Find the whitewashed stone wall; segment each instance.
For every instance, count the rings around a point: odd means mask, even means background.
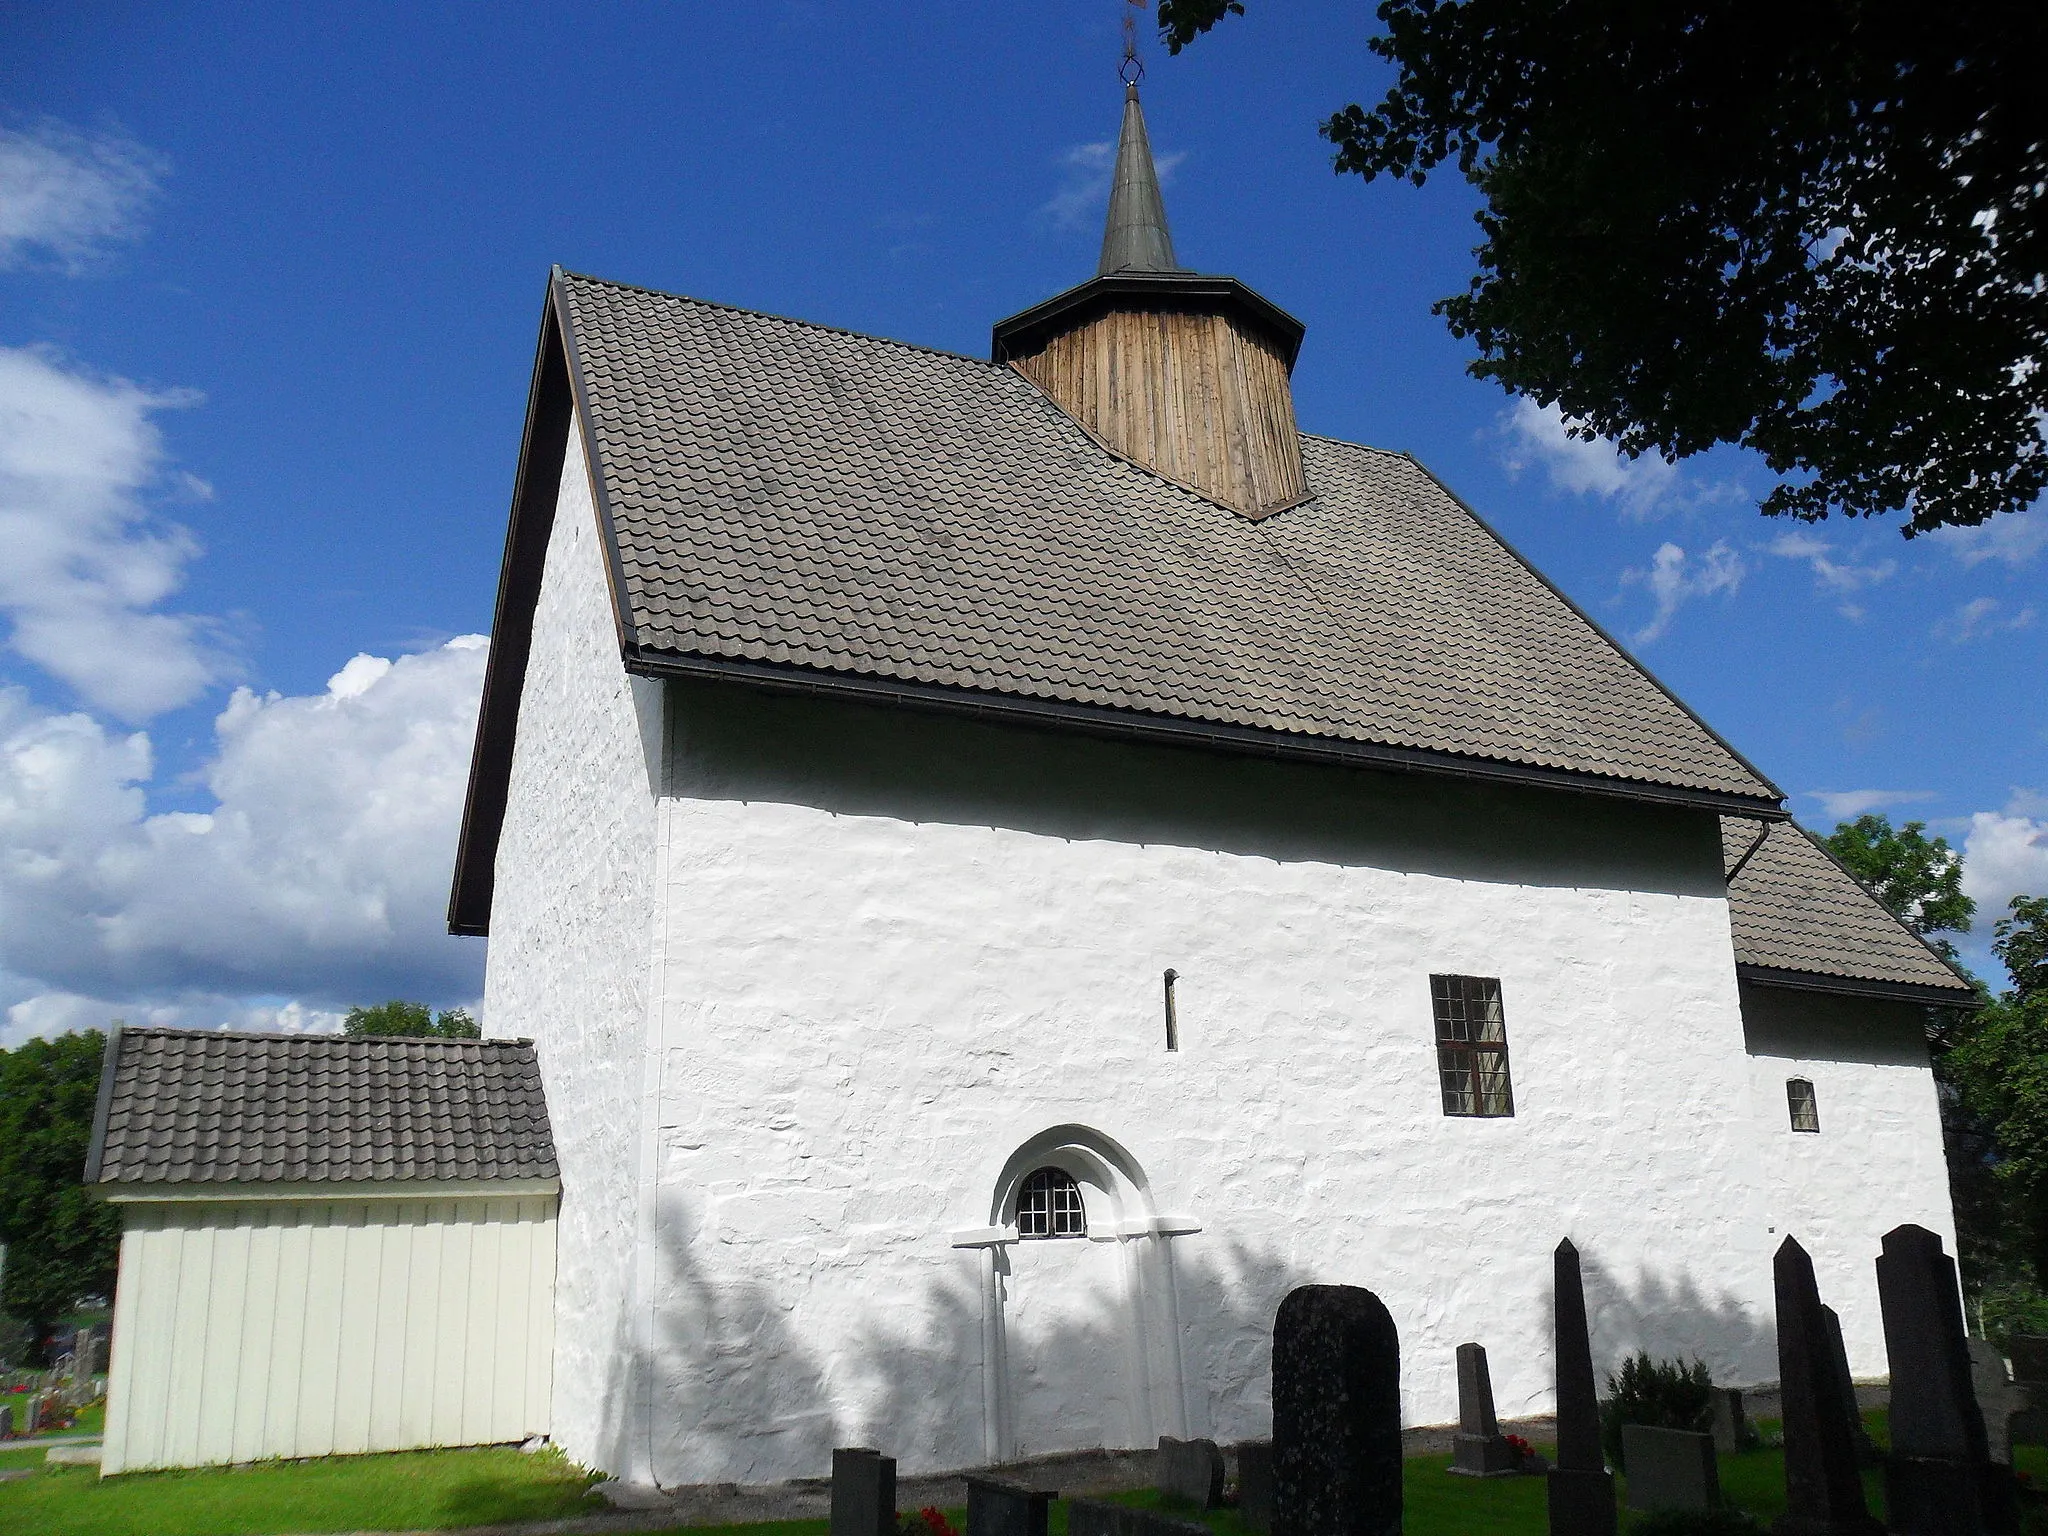
[[[1840,1313],[1853,1374],[1881,1378],[1887,1369],[1874,1266],[1884,1232],[1910,1221],[1939,1233],[1952,1257],[1956,1250],[1937,1099],[1925,1042],[1924,1010],[1918,1006],[1744,984],[1742,990],[1759,1148],[1764,1171],[1766,1220],[1774,1243],[1788,1232],[1812,1253],[1822,1298]],[[1796,1076],[1816,1085],[1819,1133],[1792,1132],[1785,1083]]]
[[[626,1471],[645,1450],[644,1415],[633,1412],[642,1344],[632,1301],[644,1189],[642,1092],[653,947],[660,725],[660,688],[623,672],[581,442],[572,431],[535,619],[532,647],[520,708],[507,814],[497,856],[485,1004],[491,1034],[536,1040],[562,1175],[551,1434],[581,1460]]]
[[[1712,817],[1404,776],[1212,757],[888,711],[678,684],[672,699],[659,1011],[659,1283],[655,1289],[654,1468],[664,1483],[822,1475],[833,1443],[879,1445],[917,1471],[983,1459],[984,1251],[951,1246],[955,1233],[992,1224],[997,1173],[1017,1146],[1053,1125],[1083,1125],[1132,1156],[1150,1214],[1192,1218],[1198,1233],[1137,1239],[1124,1264],[1066,1261],[1081,1290],[1044,1291],[1048,1260],[1019,1248],[1004,1286],[1013,1448],[1051,1368],[1072,1373],[1079,1420],[1114,1436],[1121,1401],[1130,1442],[1173,1427],[1170,1313],[1177,1310],[1187,1427],[1232,1441],[1268,1430],[1268,1330],[1280,1296],[1306,1280],[1361,1283],[1383,1296],[1401,1329],[1408,1422],[1455,1417],[1454,1346],[1486,1342],[1503,1414],[1550,1405],[1549,1254],[1568,1233],[1584,1251],[1600,1362],[1636,1346],[1701,1354],[1726,1381],[1774,1378],[1767,1205]],[[1499,1121],[1441,1114],[1427,978],[1433,971],[1501,977],[1518,1114]],[[1160,977],[1179,971],[1181,1050],[1164,1050]],[[1849,1162],[1816,1175],[1848,1187],[1864,1175]]]

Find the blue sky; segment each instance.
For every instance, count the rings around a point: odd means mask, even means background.
[[[1119,103],[1115,0],[1022,7],[901,5],[274,7],[16,4],[0,25],[0,536],[0,996],[8,1036],[123,1017],[297,1025],[396,992],[461,1003],[479,991],[483,947],[438,931],[477,678],[492,599],[544,280],[549,264],[985,356],[990,324],[1091,272]],[[1810,826],[1866,805],[1928,820],[1970,851],[1972,889],[1986,905],[2048,886],[2048,722],[2042,715],[2048,526],[2037,511],[1976,533],[1905,542],[1894,526],[1773,524],[1753,510],[1768,476],[1732,451],[1677,466],[1624,462],[1464,373],[1469,354],[1428,311],[1469,276],[1472,196],[1454,177],[1420,189],[1333,175],[1317,118],[1385,86],[1362,5],[1257,5],[1176,60],[1149,46],[1145,99],[1181,260],[1243,277],[1308,323],[1295,391],[1307,429],[1416,453],[1785,790]]]

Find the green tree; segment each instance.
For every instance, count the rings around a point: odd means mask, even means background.
[[[1840,823],[1826,841],[1830,850],[1904,923],[1952,962],[1957,953],[1945,933],[1969,931],[1976,903],[1961,890],[1962,861],[1942,836],[1927,837],[1924,822],[1910,822],[1895,830],[1883,815],[1865,814],[1852,822]]]
[[[1668,0],[1383,0],[1369,49],[1397,67],[1396,82],[1376,106],[1346,105],[1322,123],[1339,171],[1422,181],[1448,161],[1483,195],[1476,276],[1435,310],[1480,352],[1470,371],[1561,410],[1580,432],[1674,460],[1722,442],[1753,448],[1781,478],[1761,510],[1807,520],[1908,512],[1907,533],[1975,523],[2032,505],[2048,483],[2048,449],[2037,423],[2048,406],[2048,139],[2039,109],[2039,61],[2048,55],[2048,7],[2035,0],[1957,0],[1938,6],[1880,6],[1856,0]],[[1161,38],[1175,52],[1245,5],[1239,0],[1161,0]]]
[[[2021,896],[2010,902],[2010,916],[1999,920],[1992,948],[2013,978],[2013,986],[1982,1009],[1944,1061],[1946,1075],[1956,1084],[1965,1107],[1988,1127],[1992,1149],[1985,1161],[2005,1198],[2007,1222],[2002,1245],[2027,1265],[2033,1286],[2048,1285],[2048,970],[2041,961],[2048,952],[2048,898]]]
[[[480,1028],[472,1016],[462,1009],[443,1010],[437,1015],[425,1004],[392,999],[379,1005],[352,1007],[344,1019],[344,1033],[349,1036],[406,1036],[436,1038],[480,1038]]]
[[[112,1295],[117,1271],[120,1224],[117,1212],[88,1193],[83,1183],[106,1037],[98,1030],[29,1041],[0,1055],[0,1238],[7,1246],[2,1306],[30,1322],[37,1342],[85,1297]]]

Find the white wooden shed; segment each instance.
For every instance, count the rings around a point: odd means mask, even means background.
[[[86,1181],[124,1212],[102,1472],[514,1441],[549,1430],[558,1176],[539,1070],[531,1042],[257,1034],[144,1028],[116,1031],[107,1054]]]

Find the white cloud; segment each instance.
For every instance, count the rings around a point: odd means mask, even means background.
[[[2002,811],[1973,814],[1963,848],[1965,864],[1964,891],[1978,903],[1977,927],[1989,933],[1993,922],[2005,913],[2014,895],[2048,896],[2048,801],[2038,794],[2016,788]]]
[[[1777,557],[1808,563],[1820,590],[1844,595],[1863,590],[1888,580],[1897,572],[1897,562],[1889,558],[1865,565],[1851,559],[1835,559],[1831,542],[1811,533],[1795,532],[1777,536],[1766,548]],[[1845,601],[1838,603],[1838,611],[1852,620],[1862,620],[1866,611],[1858,604]]]
[[[1934,799],[1934,792],[1917,790],[1906,791],[1894,790],[1862,789],[1845,791],[1808,791],[1806,796],[1818,803],[1825,815],[1834,821],[1852,820],[1866,813]]]
[[[0,1029],[0,1048],[9,1048],[31,1037],[50,1037],[73,1031],[104,1030],[115,1020],[130,1026],[230,1029],[282,1033],[334,1033],[342,1029],[345,1011],[310,1007],[299,1001],[265,1002],[204,993],[185,995],[172,1002],[99,999],[66,992],[35,993],[7,1008]]]
[[[13,649],[71,687],[84,701],[132,722],[188,702],[233,671],[214,620],[155,610],[183,584],[185,567],[199,549],[188,529],[151,515],[141,496],[167,479],[163,441],[152,415],[195,401],[189,392],[151,392],[127,381],[68,368],[45,350],[0,347],[0,549],[0,614],[11,620]],[[182,483],[187,492],[206,489],[188,477]]]
[[[1632,636],[1634,644],[1645,645],[1661,637],[1668,629],[1679,608],[1692,598],[1738,590],[1745,571],[1741,558],[1726,541],[1718,541],[1696,560],[1681,547],[1668,541],[1659,547],[1647,569],[1631,568],[1621,573],[1623,585],[1646,584],[1656,604],[1652,619]]]
[[[141,218],[166,168],[162,158],[120,135],[84,135],[54,122],[23,130],[0,129],[0,270],[41,260],[74,274],[90,265],[109,244],[138,234]]]
[[[1996,559],[2015,570],[2028,566],[2048,545],[2048,513],[2038,504],[2019,512],[1999,515],[1975,527],[1944,527],[1926,535],[1970,568]]]
[[[2030,605],[2011,612],[1996,598],[1984,596],[1964,602],[1954,612],[1935,624],[1932,632],[1938,637],[1959,644],[1997,634],[2030,628],[2037,616],[2037,610]]]
[[[1616,505],[1627,517],[1646,519],[1744,499],[1742,487],[1730,481],[1704,482],[1681,472],[1677,466],[1651,453],[1633,459],[1619,451],[1610,439],[1577,437],[1558,405],[1543,406],[1523,395],[1498,417],[1499,459],[1511,478],[1540,467],[1553,491],[1600,498]]]
[[[1114,140],[1073,145],[1060,157],[1061,185],[1038,210],[1039,215],[1060,230],[1082,230],[1098,224],[1106,211],[1117,146]],[[1185,151],[1154,156],[1155,171],[1163,187],[1170,184],[1176,171],[1187,158]]]
[[[9,1018],[17,1030],[88,1006],[96,1017],[146,1004],[195,1019],[232,998],[244,1012],[294,1000],[316,1012],[399,995],[445,1001],[478,992],[482,947],[445,934],[444,913],[485,656],[483,638],[472,636],[393,662],[358,656],[317,696],[283,697],[238,688],[216,721],[216,754],[202,776],[215,801],[211,811],[149,814],[143,793],[155,767],[146,733],[114,734],[88,715],[39,712],[19,689],[0,692],[0,968],[20,982]]]

